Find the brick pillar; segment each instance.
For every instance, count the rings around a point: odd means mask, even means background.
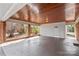
[[[0,43],[3,43],[5,41],[6,37],[6,23],[1,21],[0,22]]]

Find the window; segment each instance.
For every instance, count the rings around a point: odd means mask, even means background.
[[[31,36],[38,35],[39,35],[40,30],[38,25],[31,25],[31,35],[30,33]]]
[[[20,38],[24,37],[28,37],[28,25],[26,24],[15,23],[11,22],[7,22],[6,25],[6,36],[7,40],[11,40]]]
[[[7,21],[6,24],[6,39],[7,37],[6,41],[9,40],[20,39],[21,38],[28,37],[29,36],[29,32],[31,37],[32,36],[39,35],[39,32],[40,30],[38,25],[25,24],[21,23],[16,23]],[[30,30],[28,26],[30,25]]]

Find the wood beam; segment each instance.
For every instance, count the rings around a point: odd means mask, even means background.
[[[9,18],[14,20],[26,22],[26,23],[31,24],[31,23],[34,24],[40,25],[44,23],[38,23],[30,21],[23,19],[11,17]]]
[[[79,16],[77,19],[76,17],[75,23],[76,25],[79,21]]]

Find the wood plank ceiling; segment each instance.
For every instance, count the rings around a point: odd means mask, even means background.
[[[32,4],[29,6],[29,4],[24,7],[11,17],[9,18],[13,19],[25,21],[35,23],[41,24],[48,23],[61,22],[62,22],[66,20],[65,17],[65,3],[37,3],[35,4],[36,3]],[[36,8],[37,10],[33,10]],[[36,11],[38,10],[38,12]],[[31,6],[31,7],[30,8],[30,6]],[[78,7],[77,6],[77,8],[78,8]],[[71,16],[70,15],[70,17],[71,17]]]
[[[43,22],[50,22],[48,23],[57,22],[61,22],[65,20],[65,13],[64,8],[65,10],[64,4],[59,4],[55,3],[57,4],[40,4],[40,10],[39,8],[40,12],[41,15],[40,15],[43,20]],[[48,18],[48,20],[45,19]]]
[[[79,16],[79,3],[76,3],[76,20]]]

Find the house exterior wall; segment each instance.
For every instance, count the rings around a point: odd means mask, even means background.
[[[52,37],[65,38],[65,22],[56,22],[58,23],[54,23],[44,24],[40,26],[40,35]]]

